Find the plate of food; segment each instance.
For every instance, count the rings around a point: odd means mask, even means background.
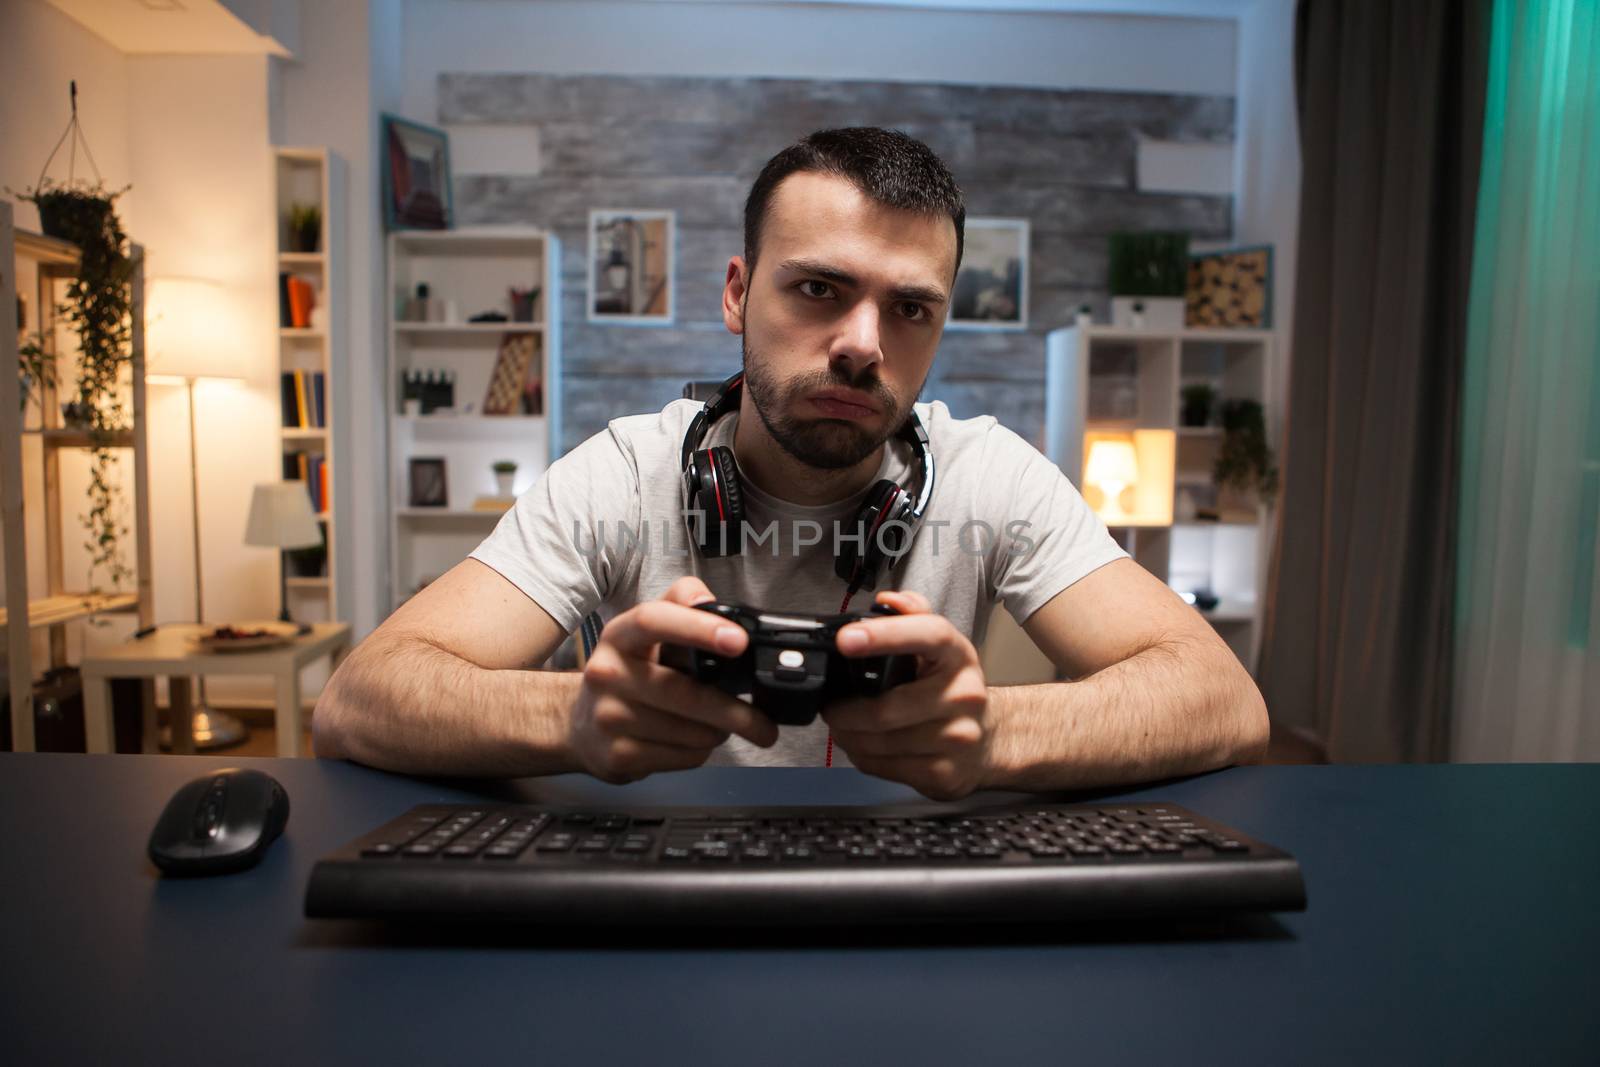
[[[195,637],[192,642],[204,652],[231,652],[250,651],[282,646],[290,643],[298,632],[292,624],[267,624],[259,626],[238,627],[230,625],[218,626]]]

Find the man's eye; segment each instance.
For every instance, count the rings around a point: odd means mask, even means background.
[[[902,315],[908,319],[915,321],[919,321],[927,317],[927,310],[923,305],[913,302],[902,302],[900,306],[900,311]]]
[[[826,283],[814,280],[807,280],[800,283],[800,288],[806,295],[817,298],[825,298],[832,294],[832,286]]]

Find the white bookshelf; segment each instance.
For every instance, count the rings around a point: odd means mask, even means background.
[[[341,536],[340,520],[350,514],[350,491],[341,454],[348,434],[337,418],[350,380],[346,346],[348,312],[346,246],[347,173],[343,159],[323,147],[275,147],[272,162],[276,228],[274,280],[282,272],[302,278],[316,290],[318,311],[311,327],[278,327],[279,373],[298,371],[324,374],[323,425],[317,427],[281,426],[280,454],[284,457],[321,453],[328,470],[327,507],[317,514],[326,536],[326,562],[320,575],[298,573],[291,562],[287,583],[288,607],[294,619],[301,622],[338,621],[342,605],[352,604],[354,558],[347,538]],[[322,212],[316,250],[293,249],[288,221],[292,204],[315,204]],[[307,680],[314,692],[321,678]]]
[[[474,508],[477,499],[497,495],[492,463],[504,459],[517,463],[514,493],[527,490],[561,449],[560,247],[555,236],[543,230],[521,227],[397,232],[388,236],[386,305],[389,325],[386,370],[390,473],[390,610],[464,558],[491,530],[504,511]],[[543,404],[537,413],[485,414],[483,410],[502,341],[509,333],[530,336],[535,350],[525,381],[539,380]],[[454,375],[454,402],[451,411],[407,415],[401,399],[407,371],[431,371]],[[411,498],[410,461],[420,458],[443,459],[448,493],[443,505],[414,506]],[[513,321],[509,289],[539,286],[530,321]],[[427,283],[439,317],[427,321],[407,317],[419,283]],[[492,311],[507,315],[508,322],[469,322],[472,316]]]
[[[1275,337],[1270,331],[1225,329],[1135,330],[1093,325],[1058,329],[1047,334],[1046,453],[1099,510],[1098,489],[1083,486],[1086,434],[1094,432],[1171,431],[1175,460],[1170,484],[1158,487],[1171,516],[1148,524],[1112,525],[1112,532],[1132,556],[1182,596],[1204,588],[1220,598],[1216,607],[1202,613],[1252,672],[1258,655],[1271,529],[1269,510],[1255,496],[1216,491],[1211,470],[1224,436],[1219,425],[1192,427],[1180,425],[1181,389],[1192,384],[1210,384],[1217,392],[1216,408],[1229,399],[1251,399],[1263,404],[1269,441],[1280,464],[1274,411]],[[1218,514],[1216,519],[1183,518],[1180,493]]]

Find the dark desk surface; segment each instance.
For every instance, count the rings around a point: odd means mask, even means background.
[[[294,1062],[304,1060],[476,1062],[507,1053],[518,1062],[879,1062],[892,1063],[1086,1062],[1593,1063],[1600,1054],[1600,766],[1246,767],[1123,795],[1182,803],[1295,853],[1307,879],[1309,911],[1250,922],[1125,930],[938,931],[876,937],[726,935],[717,945],[561,942],[514,932],[400,937],[362,925],[304,920],[303,889],[315,858],[416,803],[490,797],[562,804],[869,803],[915,798],[910,791],[845,770],[700,770],[617,788],[573,776],[464,789],[315,760],[5,754],[0,762],[0,1055],[6,1062]],[[163,882],[143,855],[149,828],[170,792],[193,776],[226,764],[254,766],[276,775],[292,796],[290,827],[257,870],[219,879]]]

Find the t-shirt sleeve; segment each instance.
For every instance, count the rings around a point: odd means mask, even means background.
[[[626,563],[627,539],[615,535],[621,523],[633,530],[639,529],[640,501],[637,467],[630,452],[625,451],[610,431],[593,436],[549,466],[533,487],[525,491],[471,556],[495,570],[543,608],[569,634],[608,596]]]
[[[986,437],[979,515],[1000,517],[987,561],[991,588],[1019,624],[1064,589],[1103,565],[1128,556],[1061,470],[1014,432],[996,423]]]

